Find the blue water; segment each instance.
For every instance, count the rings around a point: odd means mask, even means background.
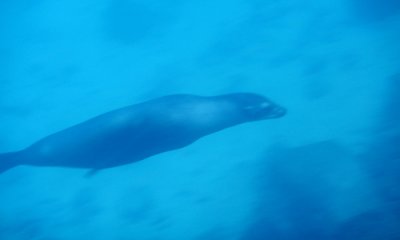
[[[23,149],[39,139],[107,111],[168,94],[185,93],[209,96],[244,91],[266,95],[288,109],[288,114],[283,118],[240,125],[206,137],[185,148],[152,157],[140,162],[102,171],[90,177],[85,177],[87,171],[82,169],[20,166],[0,174],[0,240],[78,240],[85,239],[108,240],[233,240],[356,239],[389,240],[400,239],[400,94],[400,3],[395,0],[348,0],[328,1],[206,0],[200,1],[162,0],[58,0],[1,0],[0,8],[0,153]]]

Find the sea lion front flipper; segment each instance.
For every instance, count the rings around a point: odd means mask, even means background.
[[[92,169],[88,171],[87,171],[85,175],[84,176],[85,178],[89,178],[92,177],[97,174],[100,170],[101,169]]]

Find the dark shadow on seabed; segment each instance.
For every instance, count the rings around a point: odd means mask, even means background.
[[[255,221],[240,240],[271,239],[307,239],[311,240],[318,239],[328,239],[333,231],[336,224],[332,210],[330,197],[332,192],[342,193],[346,191],[336,184],[333,177],[339,175],[344,171],[349,171],[353,166],[347,162],[352,162],[352,156],[346,148],[333,141],[327,141],[291,148],[281,147],[265,157],[265,165],[257,181],[260,188],[259,206],[255,215]]]
[[[399,146],[400,140],[400,112],[399,108],[400,100],[400,74],[395,74],[390,80],[387,95],[388,100],[381,113],[382,117],[376,130],[371,137],[375,137],[366,152],[360,156],[364,167],[374,187],[380,203],[378,207],[369,211],[361,213],[355,216],[342,224],[339,229],[340,230],[335,237],[338,239],[376,239],[395,240],[400,239],[400,188],[397,186],[400,181],[400,150]]]
[[[254,220],[240,240],[283,239],[287,240],[296,239],[340,239],[344,240],[348,239],[393,240],[400,239],[400,189],[397,185],[400,181],[400,150],[398,146],[400,142],[400,111],[398,107],[400,103],[400,75],[396,75],[391,80],[386,106],[383,107],[382,118],[377,131],[370,136],[375,139],[364,154],[354,155],[344,147],[334,141],[327,141],[294,148],[284,148],[276,150],[266,157],[266,165],[257,181],[259,185],[259,205],[254,216]],[[335,219],[336,212],[332,205],[342,201],[348,202],[346,207],[340,206],[338,210],[350,211],[347,218],[341,220]],[[377,199],[377,203],[369,203],[369,199],[364,196],[368,191]],[[358,208],[358,204],[366,204],[365,208],[353,213],[351,207]],[[351,188],[341,186],[343,181],[354,182]],[[361,190],[357,187],[366,188]]]

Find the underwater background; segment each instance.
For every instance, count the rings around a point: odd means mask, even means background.
[[[341,0],[331,1],[309,0],[204,0],[200,1],[164,0],[1,0],[0,8],[0,153],[23,149],[39,139],[107,111],[168,94],[184,93],[208,96],[237,92],[253,92],[266,95],[289,110],[284,118],[240,125],[208,136],[185,148],[161,154],[136,163],[102,171],[91,177],[85,177],[87,170],[62,168],[19,166],[0,175],[0,240],[182,240],[347,239],[390,240],[400,239],[400,4],[397,0]]]

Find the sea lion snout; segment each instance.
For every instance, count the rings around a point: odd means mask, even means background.
[[[258,111],[258,115],[260,116],[260,119],[265,119],[278,118],[282,117],[287,114],[285,113],[287,112],[286,108],[283,107],[272,102],[268,100],[264,101],[266,102],[263,102],[256,107],[252,107],[255,108],[251,111]]]
[[[268,118],[279,118],[285,116],[287,112],[286,108],[279,106],[274,106],[274,108],[270,112],[268,116]]]
[[[239,109],[242,109],[242,113],[245,117],[245,121],[254,121],[275,118],[279,118],[284,116],[287,112],[285,108],[277,104],[265,97],[261,95],[249,93],[240,93],[228,95],[232,102],[235,102]]]

